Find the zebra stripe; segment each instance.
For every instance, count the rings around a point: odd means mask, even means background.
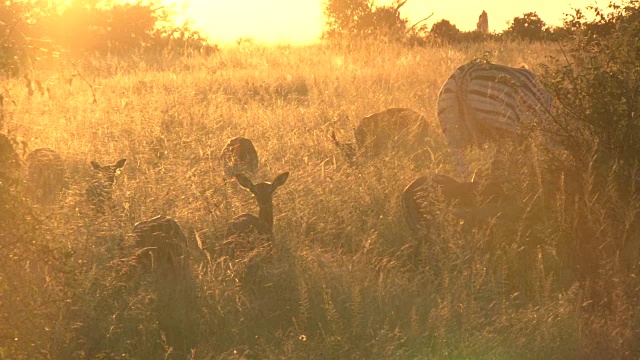
[[[447,80],[440,91],[438,99],[438,116],[442,129],[450,148],[460,149],[496,136],[511,136],[526,127],[543,127],[550,122],[549,116],[552,105],[552,99],[549,93],[541,86],[532,72],[523,68],[514,68],[502,65],[493,64],[483,61],[473,61],[458,68]]]

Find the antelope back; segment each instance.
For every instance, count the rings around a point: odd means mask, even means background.
[[[237,137],[228,141],[222,151],[220,156],[224,171],[224,175],[229,179],[238,174],[253,174],[257,172],[259,164],[259,160],[257,152],[251,140],[241,137]]]
[[[410,109],[402,108],[392,108],[365,117],[360,121],[355,130],[355,137],[359,152],[371,157],[375,157],[388,152],[398,150],[406,152],[414,152],[428,145],[429,127],[427,121],[421,114]]]
[[[155,271],[177,273],[183,269],[183,262],[184,248],[187,244],[186,238],[183,231],[179,225],[174,219],[164,216],[158,216],[148,220],[136,223],[133,229],[136,240],[135,245],[138,250],[136,257],[140,265],[147,271]]]
[[[37,202],[43,204],[48,204],[53,203],[65,185],[65,165],[60,155],[55,151],[49,148],[39,148],[29,153],[26,159],[27,165],[26,174],[27,188]]]

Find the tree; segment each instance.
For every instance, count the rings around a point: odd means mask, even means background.
[[[579,9],[565,21],[565,27],[572,36],[563,46],[563,55],[560,59],[552,58],[551,65],[546,67],[543,76],[546,87],[552,90],[556,98],[556,119],[564,133],[562,137],[566,148],[575,154],[573,158],[581,158],[580,154],[590,153],[596,147],[600,155],[597,160],[602,163],[620,161],[629,167],[640,160],[640,77],[640,3],[633,0],[627,0],[625,5],[610,5],[607,13],[596,7],[588,7],[591,16],[586,16]]]
[[[51,45],[44,41],[45,29],[43,26],[45,20],[50,14],[50,8],[45,7],[36,0],[28,1],[10,1],[0,5],[0,70],[11,76],[17,76],[22,72],[24,67],[34,62],[36,58],[51,50]]]
[[[407,20],[400,16],[399,10],[407,1],[395,0],[392,5],[376,7],[368,0],[327,0],[324,5],[324,12],[326,19],[325,29],[323,33],[323,38],[332,41],[346,39],[362,39],[374,37],[382,37],[394,41],[404,40],[407,30]]]
[[[456,26],[452,24],[447,20],[444,19],[439,22],[433,25],[431,29],[431,35],[436,39],[446,42],[450,43],[456,41],[460,35],[460,30]]]
[[[505,34],[524,40],[537,41],[544,39],[546,32],[546,24],[535,12],[525,13],[522,17],[515,17],[509,28],[505,32]]]
[[[52,61],[46,61],[65,53],[75,57],[90,54],[107,54],[123,57],[133,54],[142,54],[164,58],[168,55],[182,56],[194,53],[207,54],[214,52],[217,48],[208,44],[206,38],[188,24],[177,27],[173,24],[171,14],[165,7],[160,5],[160,0],[138,0],[128,3],[122,3],[115,0],[73,0],[54,7],[49,0],[25,0],[21,1],[10,1],[0,6],[0,70],[12,76],[25,76],[29,82],[31,77],[28,73],[34,69],[37,63],[50,65]]]

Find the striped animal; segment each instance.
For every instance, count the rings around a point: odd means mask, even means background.
[[[431,173],[419,177],[409,184],[402,193],[402,205],[405,219],[411,230],[418,235],[424,235],[431,231],[437,216],[438,201],[444,200],[445,204],[452,205],[453,215],[466,222],[473,223],[491,217],[497,216],[500,208],[499,203],[506,196],[501,186],[497,183],[480,184],[476,181],[460,182],[453,178],[443,174]]]
[[[354,130],[355,142],[342,143],[337,138],[335,132],[331,132],[331,138],[336,146],[340,149],[347,162],[354,164],[358,156],[373,158],[392,151],[401,151],[413,155],[427,148],[430,128],[425,117],[413,110],[405,108],[391,108],[381,112],[375,113],[362,118]]]
[[[220,157],[223,167],[225,177],[229,179],[238,174],[253,174],[258,170],[259,161],[257,152],[251,140],[243,137],[236,137],[227,142],[222,151]]]
[[[402,193],[402,206],[406,222],[417,238],[411,256],[415,264],[419,264],[423,246],[434,245],[426,240],[434,238],[441,238],[440,232],[444,230],[447,216],[443,214],[443,210],[449,209],[454,217],[468,229],[499,215],[505,210],[505,193],[501,186],[497,183],[480,184],[476,181],[460,182],[450,176],[434,173],[430,173],[419,177],[409,184]]]
[[[274,222],[273,207],[273,195],[277,188],[283,185],[289,176],[289,172],[284,172],[276,177],[271,183],[267,182],[254,183],[244,175],[240,174],[236,175],[236,179],[240,185],[251,192],[254,196],[259,208],[259,216],[247,213],[236,216],[228,225],[225,233],[223,245],[224,252],[229,256],[233,257],[239,252],[247,252],[256,248],[259,241],[253,241],[256,240],[265,239],[269,240],[272,235],[272,231]]]
[[[175,220],[169,217],[163,216],[158,216],[148,220],[139,222],[134,225],[133,232],[136,238],[135,246],[138,248],[137,259],[142,267],[147,270],[153,270],[170,275],[175,275],[180,273],[184,266],[183,258],[184,248],[187,242],[183,230]]]
[[[44,204],[50,204],[54,202],[59,194],[65,186],[65,165],[61,156],[55,150],[48,148],[38,148],[29,153],[26,158],[26,176],[27,188],[32,197],[37,203]]]
[[[126,164],[127,159],[121,159],[114,164],[102,166],[97,161],[91,161],[92,168],[99,173],[101,178],[92,181],[86,189],[86,197],[91,207],[98,213],[105,213],[105,206],[112,200],[113,186],[115,182],[116,176]]]
[[[548,126],[550,122],[550,112],[552,105],[552,97],[541,85],[532,72],[524,68],[514,68],[477,60],[461,66],[450,76],[441,88],[438,99],[438,118],[450,149],[459,151],[488,140],[502,140],[505,136],[512,138],[519,132]]]

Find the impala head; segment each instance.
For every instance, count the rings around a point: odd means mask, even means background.
[[[262,214],[263,208],[272,208],[272,198],[276,189],[285,183],[289,175],[289,172],[284,172],[276,177],[271,183],[267,182],[260,182],[255,184],[248,178],[242,174],[236,175],[236,179],[241,186],[249,190],[254,196],[259,206]]]
[[[335,131],[331,131],[330,137],[333,142],[336,146],[341,152],[343,156],[348,163],[353,164],[355,160],[357,153],[357,147],[355,142],[349,142],[343,143],[338,140]]]
[[[102,166],[96,161],[91,161],[91,165],[93,169],[101,173],[105,181],[111,183],[115,182],[115,177],[121,170],[125,166],[127,159],[121,159],[115,163],[111,165],[106,165]]]
[[[239,249],[250,250],[254,247],[248,239],[256,239],[256,235],[260,238],[264,238],[268,239],[272,236],[273,222],[273,207],[272,198],[274,193],[277,188],[285,183],[290,173],[286,172],[279,175],[270,183],[266,182],[262,182],[254,184],[250,179],[241,174],[236,175],[236,179],[241,186],[252,192],[259,206],[259,216],[245,213],[237,216],[228,224],[222,247],[224,248],[223,252],[229,256],[234,257],[236,253]],[[238,236],[245,239],[238,241]]]

